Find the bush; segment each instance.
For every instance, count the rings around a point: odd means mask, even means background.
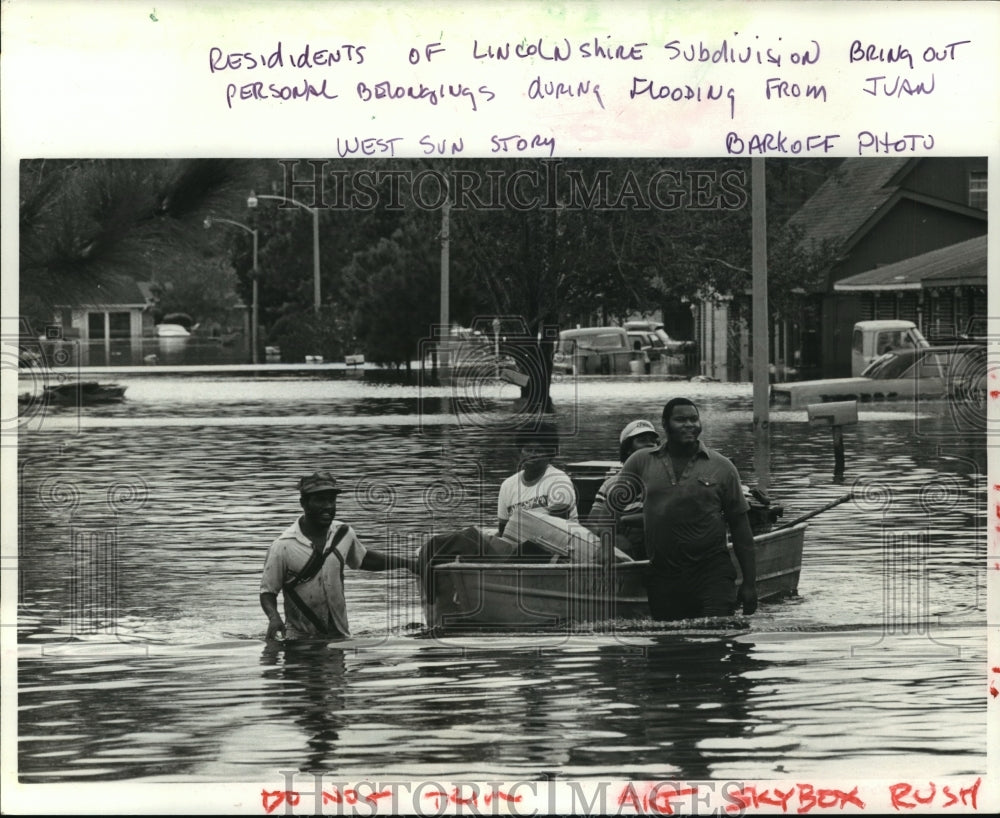
[[[344,352],[341,323],[335,319],[332,308],[323,308],[318,316],[311,310],[286,315],[277,320],[268,334],[267,344],[280,346],[282,361],[286,363],[301,363],[309,355],[322,355],[325,361],[335,361],[343,358]]]

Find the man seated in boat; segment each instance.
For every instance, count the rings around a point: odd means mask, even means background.
[[[535,554],[526,542],[531,532],[527,528],[533,521],[527,520],[524,531],[513,530],[514,526],[507,527],[513,517],[523,519],[516,511],[523,509],[553,517],[578,523],[575,488],[567,474],[551,465],[551,461],[558,453],[558,431],[552,423],[541,423],[537,430],[520,430],[515,437],[520,469],[502,482],[498,495],[498,530],[496,534],[475,526],[432,536],[422,546],[419,553],[419,565],[424,581],[424,594],[427,600],[434,600],[436,593],[433,580],[433,567],[460,558],[473,560],[502,562],[524,558],[552,557],[553,553]]]
[[[268,619],[266,638],[273,639],[282,632],[286,639],[319,638],[345,638],[350,636],[343,586],[344,567],[374,571],[402,568],[418,573],[416,559],[385,554],[362,545],[352,527],[335,519],[337,496],[340,492],[336,479],[329,471],[318,471],[299,480],[300,503],[304,512],[269,546],[260,586],[260,604]],[[277,593],[283,592],[285,620],[278,611]]]
[[[619,514],[615,514],[609,506],[608,494],[617,481],[617,473],[609,476],[597,490],[593,504],[587,518],[587,526],[599,534],[609,530],[614,532],[614,545],[635,560],[643,560],[647,558],[645,546],[644,530],[641,520],[643,506],[641,494],[632,493],[621,498]],[[620,434],[619,459],[623,464],[633,452],[645,448],[653,448],[659,445],[659,436],[653,424],[644,419],[637,419],[626,425]]]
[[[502,536],[516,508],[540,511],[550,515],[578,522],[575,487],[566,473],[550,464],[559,452],[558,431],[554,424],[543,422],[535,429],[518,430],[515,440],[519,455],[519,470],[502,482],[498,495],[498,531]]]
[[[748,508],[737,469],[727,458],[702,443],[700,415],[694,403],[686,398],[674,398],[666,403],[661,417],[667,440],[661,447],[636,450],[626,461],[610,496],[613,511],[621,513],[620,496],[634,489],[642,493],[646,548],[651,563],[647,578],[647,593],[653,619],[665,620],[732,615],[737,601],[735,587],[736,571],[727,549],[727,526],[732,537],[733,550],[744,577],[738,594],[744,614],[752,614],[757,608],[756,569],[753,537],[747,515]]]

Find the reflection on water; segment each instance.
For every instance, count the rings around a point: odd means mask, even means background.
[[[847,434],[847,484],[834,484],[831,441],[794,412],[774,416],[772,427],[772,492],[786,505],[786,520],[856,488],[856,500],[811,520],[798,599],[764,606],[735,631],[693,634],[645,623],[588,637],[560,635],[433,640],[419,636],[423,620],[416,583],[409,575],[350,572],[345,583],[355,639],[295,652],[265,647],[256,588],[266,546],[298,512],[294,478],[320,465],[334,469],[345,481],[339,511],[367,543],[390,550],[416,548],[426,535],[470,524],[492,525],[498,484],[515,467],[506,404],[493,393],[456,407],[450,392],[316,380],[195,380],[151,378],[128,380],[128,400],[119,406],[52,410],[22,435],[19,452],[19,763],[24,781],[142,779],[257,780],[284,770],[329,769],[345,775],[537,775],[702,778],[822,774],[870,758],[925,775],[981,769],[985,525],[985,445],[950,434],[946,414],[924,405],[917,416],[903,405],[868,410]],[[753,480],[749,387],[717,384],[629,383],[625,409],[620,381],[557,385],[555,398],[565,440],[560,461],[615,457],[618,430],[631,417],[657,418],[666,396],[688,394],[701,402],[706,441],[731,457],[747,481]]]

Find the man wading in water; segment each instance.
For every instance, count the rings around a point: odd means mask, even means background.
[[[260,604],[268,619],[266,639],[275,639],[280,632],[289,640],[308,638],[345,638],[350,636],[343,587],[344,565],[363,570],[378,571],[402,568],[418,573],[416,559],[389,555],[362,546],[351,526],[335,520],[337,496],[340,492],[335,477],[328,471],[320,471],[300,479],[298,485],[303,514],[272,543],[267,554],[260,587]],[[283,591],[285,614],[284,622],[278,612],[277,597],[278,591]]]
[[[624,464],[616,490],[612,489],[616,501],[629,495],[642,495],[646,550],[651,562],[646,586],[653,619],[664,620],[733,615],[736,602],[735,569],[726,546],[727,525],[732,536],[734,552],[744,577],[739,593],[743,613],[749,615],[757,609],[756,572],[753,537],[747,515],[748,508],[737,469],[727,458],[700,442],[701,424],[697,407],[687,398],[674,398],[664,406],[662,420],[667,439],[661,447],[636,450]]]

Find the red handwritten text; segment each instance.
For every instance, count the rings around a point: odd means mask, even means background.
[[[287,801],[292,806],[298,806],[300,797],[298,792],[277,790],[271,791],[262,790],[261,794],[263,807],[266,813],[270,813]]]
[[[377,804],[378,799],[391,796],[391,792],[387,791],[383,791],[370,793],[358,793],[355,789],[347,788],[342,791],[335,787],[332,791],[322,790],[322,797],[323,804],[332,803],[345,803],[354,805],[362,801],[372,804]]]
[[[334,803],[339,804],[344,803],[355,805],[364,802],[371,804],[377,804],[379,799],[391,796],[391,791],[383,791],[368,793],[361,793],[352,788],[340,789],[335,787],[331,790],[322,790],[322,804]],[[297,806],[300,801],[300,793],[295,791],[265,791],[261,792],[264,811],[269,814],[286,802],[292,806]]]
[[[484,805],[488,805],[495,799],[513,802],[519,802],[523,799],[521,795],[512,796],[499,790],[487,791],[480,797],[479,791],[475,791],[467,797],[463,796],[457,786],[450,793],[435,791],[424,793],[424,798],[435,798],[435,810],[441,808],[442,798],[447,803],[462,805],[471,805],[476,806],[481,800]]]
[[[957,796],[950,786],[945,785],[941,788],[940,793],[933,782],[929,782],[926,789],[918,789],[908,783],[902,782],[890,785],[889,790],[893,808],[897,810],[904,809],[913,809],[920,805],[927,805],[932,803],[939,794],[943,799],[936,804],[944,809],[960,802],[964,806],[971,806],[974,811],[977,807],[977,795],[981,782],[981,778],[977,778],[974,784],[966,788],[960,789]]]
[[[627,805],[638,812],[652,812],[669,815],[675,813],[669,800],[675,800],[683,796],[697,795],[697,787],[691,788],[679,788],[656,786],[640,795],[630,783],[620,794],[618,798],[619,809]]]
[[[865,804],[858,795],[857,785],[848,792],[838,789],[816,788],[810,784],[800,783],[786,791],[777,788],[758,791],[755,786],[748,786],[735,793],[728,793],[726,797],[732,802],[725,809],[730,812],[740,811],[752,807],[756,809],[762,806],[779,806],[783,812],[787,812],[791,801],[800,815],[816,809],[843,809],[848,803],[864,809]]]

